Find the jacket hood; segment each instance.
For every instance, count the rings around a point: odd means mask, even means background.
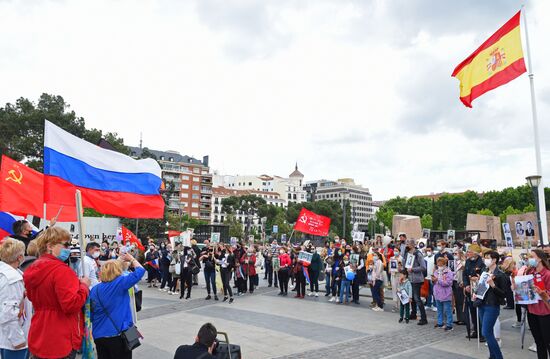
[[[48,254],[44,254],[37,259],[30,267],[28,267],[24,273],[24,280],[26,286],[36,286],[42,281],[43,281],[47,274],[54,271],[58,268],[67,264],[58,259],[52,255]]]

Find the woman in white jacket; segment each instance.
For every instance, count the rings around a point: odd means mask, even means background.
[[[21,241],[9,238],[3,241],[0,245],[0,347],[1,357],[7,359],[23,359],[28,357],[27,342],[28,332],[30,325],[32,309],[30,303],[25,297],[25,291],[22,272],[18,269],[25,258],[25,244]]]

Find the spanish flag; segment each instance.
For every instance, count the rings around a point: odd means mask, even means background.
[[[452,76],[460,80],[460,100],[468,107],[472,107],[472,101],[487,92],[511,81],[525,72],[526,68],[523,55],[520,31],[520,20],[521,10],[505,24],[467,58],[454,69]]]

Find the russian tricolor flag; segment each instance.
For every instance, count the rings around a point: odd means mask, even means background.
[[[8,212],[0,212],[0,242],[6,237],[13,235],[13,224],[18,220],[24,219],[23,217],[14,215]],[[31,224],[33,229],[33,233],[37,233],[38,229]]]
[[[83,207],[92,208],[101,213],[130,218],[162,218],[164,213],[164,201],[159,192],[161,185],[161,169],[158,163],[152,159],[137,160],[120,153],[99,147],[83,140],[46,121],[45,125],[44,146],[44,195],[46,203],[55,203],[60,205],[75,206],[75,190],[80,189],[82,196]]]

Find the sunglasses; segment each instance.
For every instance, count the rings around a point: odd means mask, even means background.
[[[68,242],[60,242],[59,244],[63,245],[65,248],[69,248],[71,244],[71,243],[67,241]]]

